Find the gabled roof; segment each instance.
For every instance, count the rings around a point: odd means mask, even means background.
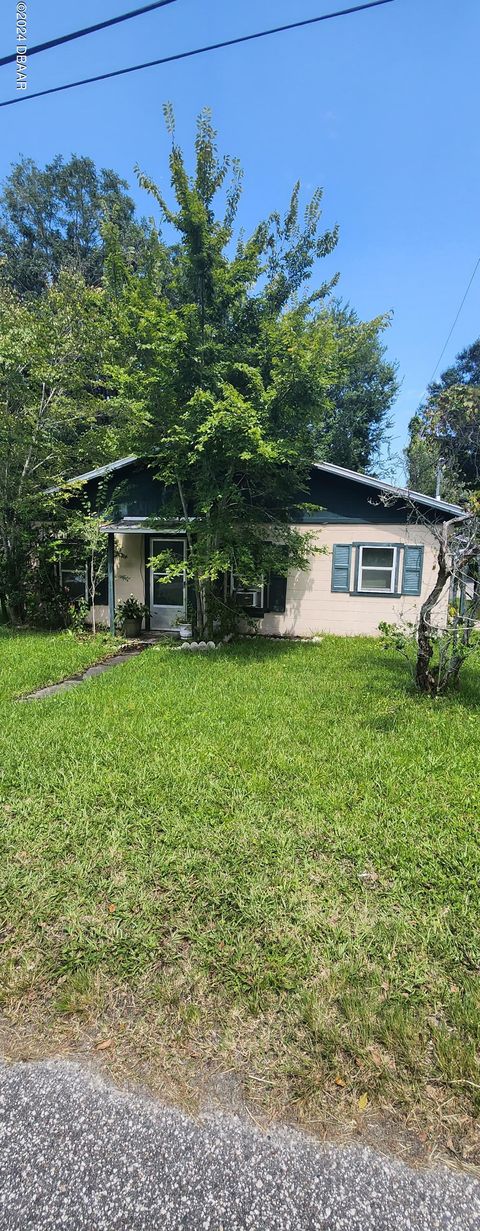
[[[326,462],[315,463],[315,469],[368,486],[376,490],[385,492],[394,497],[407,498],[416,503],[420,503],[437,510],[455,515],[461,515],[464,511],[460,506],[431,497],[408,488],[398,486],[377,478]]]
[[[136,461],[141,460],[135,455],[130,455],[89,471],[72,477],[65,481],[66,485],[77,483],[86,482],[105,477],[109,474],[132,464]],[[46,493],[48,495],[57,493],[60,489],[60,484],[48,489]]]
[[[318,462],[313,465],[316,470],[358,483],[380,492],[384,492],[393,497],[405,498],[438,511],[447,513],[453,516],[460,515],[464,512],[461,507],[455,504],[431,497],[411,489],[395,485],[375,477],[361,473],[327,462]],[[74,477],[67,481],[70,483],[85,482],[105,477],[109,474],[142,460],[136,455],[130,455]]]
[[[104,477],[109,474],[129,465],[138,460],[137,455],[131,455],[109,463],[85,473],[75,476],[67,481],[68,483],[80,482],[84,482]]]

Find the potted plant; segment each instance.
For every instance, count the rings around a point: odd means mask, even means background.
[[[132,593],[127,599],[119,603],[116,609],[116,618],[120,627],[127,638],[131,638],[138,637],[141,631],[142,621],[147,611],[146,606],[139,601]]]
[[[192,636],[192,626],[186,617],[182,614],[175,619],[174,626],[178,631],[179,635],[182,640],[189,640]]]

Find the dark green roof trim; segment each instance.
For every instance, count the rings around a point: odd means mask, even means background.
[[[433,509],[449,513],[453,516],[465,513],[460,506],[431,497],[408,488],[397,486],[386,481],[341,467],[331,463],[321,462],[315,464],[315,469],[345,479],[349,479],[353,481],[386,493],[392,497],[407,498],[414,503],[421,503]]]
[[[435,511],[453,516],[460,516],[465,513],[460,506],[428,496],[411,489],[395,485],[381,479],[326,462],[314,463],[313,470],[344,480],[348,480],[398,500],[406,499],[415,504],[420,504]],[[143,462],[148,465],[145,460],[136,455],[130,455],[66,480],[67,484],[85,483],[106,477],[118,471]],[[338,520],[355,522],[355,518],[344,518],[340,515],[335,516],[331,513],[319,511],[319,514],[311,514],[301,519],[308,523],[334,522]],[[59,491],[58,486],[49,490],[50,492]]]

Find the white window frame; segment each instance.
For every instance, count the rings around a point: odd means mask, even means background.
[[[358,592],[364,594],[370,595],[383,594],[392,594],[396,593],[396,581],[398,573],[398,555],[399,549],[398,545],[374,543],[370,544],[366,543],[359,546],[358,575]],[[368,588],[363,586],[363,573],[366,572],[370,573],[383,572],[390,566],[368,565],[363,565],[363,554],[365,550],[388,550],[392,552],[391,580],[391,584],[389,588],[379,587],[377,590]]]
[[[62,589],[65,588],[65,583],[64,579],[67,574],[79,575],[84,571],[84,599],[88,604],[90,600],[88,577],[88,563],[85,563],[84,570],[81,568],[69,567],[63,565],[62,559],[60,556],[59,563],[60,585]]]

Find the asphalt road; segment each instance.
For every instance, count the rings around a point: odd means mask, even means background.
[[[389,1231],[480,1231],[480,1184],[468,1176],[441,1170],[420,1173],[362,1147],[323,1147],[298,1134],[279,1129],[264,1135],[235,1119],[217,1115],[196,1122],[182,1113],[115,1089],[73,1063],[53,1062],[18,1064],[0,1068],[0,1231],[201,1231]]]

